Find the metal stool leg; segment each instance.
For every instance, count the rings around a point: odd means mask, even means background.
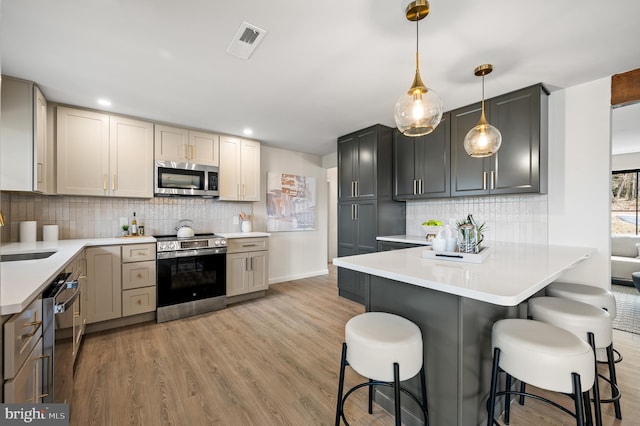
[[[422,395],[422,403],[424,411],[425,419],[425,426],[429,426],[429,422],[428,405],[427,398],[426,379],[425,370],[423,365],[420,371],[420,376]]]
[[[607,359],[609,370],[609,379],[611,383],[612,397],[614,405],[615,415],[617,419],[622,419],[621,411],[619,394],[619,390],[617,387],[617,379],[616,375],[615,368],[614,354],[612,344],[606,348],[607,354]]]
[[[337,400],[336,415],[335,422],[335,426],[340,426],[340,418],[342,414],[343,408],[343,398],[344,382],[345,368],[347,363],[346,358],[347,351],[347,347],[346,343],[343,343],[342,348],[342,353],[340,370],[339,379],[339,384]]]
[[[395,422],[396,426],[401,426],[401,399],[400,395],[401,393],[400,389],[399,372],[399,366],[398,362],[393,364],[394,370],[394,388],[395,410]]]
[[[373,384],[372,386],[373,380],[369,379],[368,394],[368,413],[371,414],[372,414],[373,401]]]
[[[584,417],[584,409],[582,405],[582,401],[581,384],[580,377],[577,373],[572,373],[573,385],[573,393],[575,406],[576,418],[576,422],[577,426],[585,426]]]
[[[600,393],[599,388],[598,377],[597,362],[594,362],[595,375],[595,379],[593,388],[594,398],[594,402],[595,424],[598,426],[602,426],[602,422],[600,402]],[[589,332],[587,335],[588,337],[588,341],[593,350],[594,356],[596,358],[595,338],[593,333]]]
[[[509,425],[510,417],[510,399],[511,401],[510,395],[506,395],[505,398],[505,404],[504,415],[503,417],[505,425]],[[511,392],[511,385],[512,377],[511,375],[507,373],[506,376],[505,387],[505,391],[509,392],[510,390]]]
[[[487,426],[493,426],[494,422],[495,410],[495,405],[497,389],[498,382],[499,362],[499,358],[500,352],[499,348],[495,348],[493,356],[493,362],[491,383],[490,394],[489,399],[487,403],[487,411],[488,413]]]

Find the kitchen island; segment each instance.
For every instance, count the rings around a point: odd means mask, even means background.
[[[430,249],[421,247],[336,258],[334,265],[367,274],[365,285],[365,306],[367,311],[383,311],[398,314],[416,323],[422,330],[429,402],[430,423],[438,425],[475,425],[486,423],[486,401],[490,385],[491,359],[491,327],[497,319],[526,316],[525,311],[519,305],[557,279],[564,273],[589,257],[595,250],[590,248],[506,243],[488,243],[489,257],[481,264],[422,258],[422,252]],[[403,421],[407,424],[421,424],[421,418],[411,400],[403,404]],[[390,411],[393,399],[387,397],[386,388],[376,392],[376,401]],[[418,391],[418,382],[414,378],[406,384],[411,390]]]

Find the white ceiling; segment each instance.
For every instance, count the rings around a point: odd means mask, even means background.
[[[95,100],[102,97],[112,99],[111,111],[155,120],[239,135],[247,125],[255,131],[253,137],[271,146],[318,154],[335,152],[336,137],[378,122],[394,127],[393,108],[396,98],[411,85],[414,67],[415,25],[404,18],[400,0],[326,0],[318,2],[274,0],[217,1],[213,0],[3,0],[0,20],[1,73],[35,81],[50,101],[100,109]],[[421,70],[424,81],[442,96],[447,111],[480,100],[480,79],[472,74],[478,64],[493,63],[495,72],[486,77],[486,96],[491,97],[540,82],[556,90],[640,67],[640,1],[618,0],[608,3],[601,0],[540,0],[533,2],[506,0],[431,0],[431,15],[420,23]],[[226,49],[242,20],[269,31],[250,59],[242,60],[226,54]]]

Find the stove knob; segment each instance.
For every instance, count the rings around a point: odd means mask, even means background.
[[[221,240],[221,245],[227,245],[227,241],[224,239]]]
[[[214,245],[218,246],[222,243],[221,242],[219,239],[215,239],[217,240],[214,240]]]
[[[163,251],[166,250],[166,243],[162,242],[160,242],[159,244],[158,242],[158,247],[159,251]]]

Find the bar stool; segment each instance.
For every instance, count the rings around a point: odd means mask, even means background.
[[[423,344],[421,331],[414,323],[398,315],[381,312],[367,312],[351,318],[345,326],[345,341],[342,346],[342,354],[336,412],[335,425],[339,426],[342,418],[345,425],[349,425],[344,415],[344,403],[351,393],[367,385],[369,390],[368,411],[372,415],[373,395],[373,386],[379,385],[394,387],[395,421],[397,426],[401,426],[401,393],[405,393],[419,405],[424,414],[425,425],[429,425],[427,403],[426,382],[423,361]],[[343,397],[345,368],[349,364],[354,371],[368,379],[368,381],[354,386]],[[422,393],[420,400],[412,393],[401,386],[400,382],[411,378],[420,374]]]
[[[606,349],[609,378],[598,374],[596,361],[594,364],[594,371],[596,378],[594,385],[594,400],[596,419],[596,424],[601,425],[600,403],[613,403],[617,419],[621,419],[620,401],[620,392],[617,386],[617,382],[612,344],[612,328],[610,315],[605,311],[595,306],[577,301],[555,297],[540,297],[529,300],[529,312],[533,319],[554,325],[569,331],[590,344],[593,349],[595,358],[596,349]],[[597,377],[601,377],[611,385],[611,399],[601,399]]]
[[[555,282],[546,287],[546,296],[558,297],[575,300],[601,308],[605,310],[610,314],[612,321],[616,318],[617,312],[615,297],[611,291],[598,287],[573,283]],[[616,358],[614,362],[618,363],[623,359],[622,355],[614,348],[614,353],[616,354]],[[602,356],[597,352],[597,358],[601,359],[607,355]]]
[[[593,387],[595,375],[594,370],[594,356],[591,346],[573,334],[561,328],[538,321],[522,319],[504,319],[494,323],[492,331],[493,365],[490,394],[487,404],[488,417],[487,426],[495,424],[494,418],[496,397],[505,395],[504,423],[509,424],[510,406],[510,395],[520,395],[521,398],[530,397],[546,402],[574,417],[578,426],[584,426],[585,418],[592,419],[589,398],[589,390]],[[575,411],[573,412],[555,402],[537,395],[511,389],[511,377],[545,390],[567,394],[573,398]],[[498,374],[501,370],[507,374],[505,391],[498,391]]]

